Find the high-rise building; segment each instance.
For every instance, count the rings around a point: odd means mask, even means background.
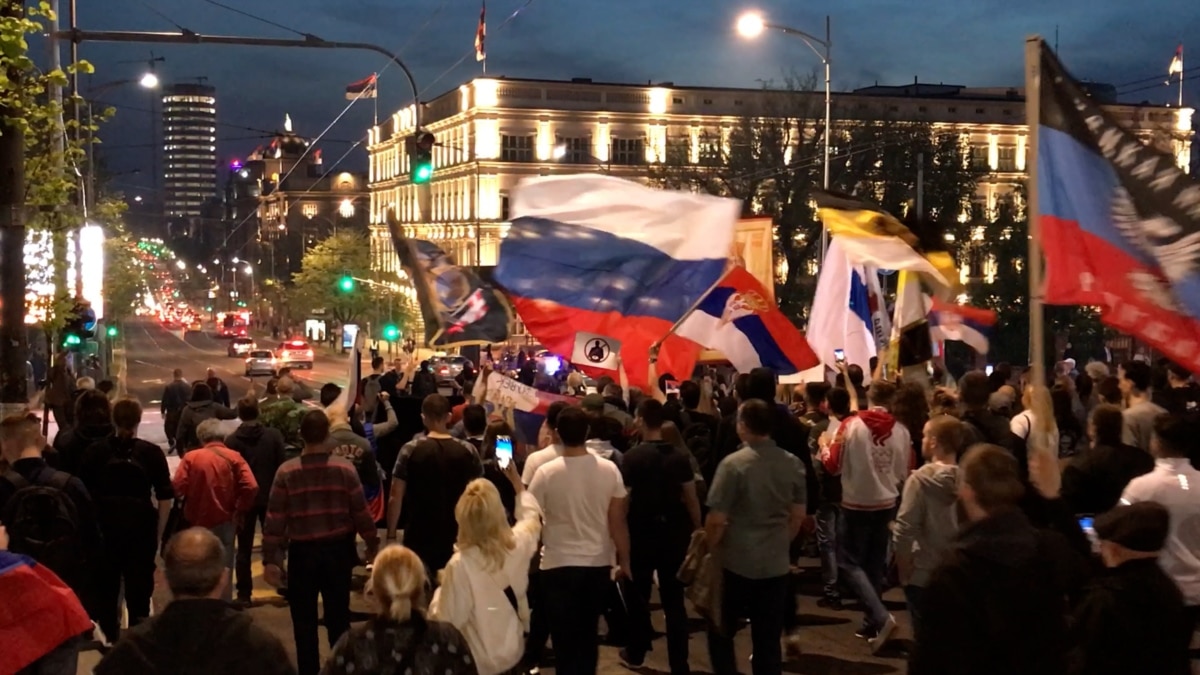
[[[215,87],[199,84],[177,84],[169,87],[164,94],[162,100],[164,214],[169,219],[200,217],[205,200],[217,196],[216,109]]]

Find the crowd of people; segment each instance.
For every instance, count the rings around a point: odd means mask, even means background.
[[[465,369],[453,398],[431,391],[415,360],[372,358],[371,373],[349,392],[329,383],[314,393],[286,371],[236,402],[213,371],[190,383],[178,369],[161,397],[168,449],[139,439],[142,405],[92,389],[80,391],[51,446],[35,414],[10,415],[0,426],[0,570],[34,560],[41,602],[56,602],[57,630],[45,630],[0,672],[74,674],[79,650],[94,636],[103,655],[96,673],[248,672],[318,674],[535,672],[550,661],[559,674],[595,673],[601,640],[621,646],[619,657],[630,668],[644,665],[654,639],[650,600],[656,587],[666,626],[667,658],[672,675],[690,673],[688,598],[706,620],[708,660],[718,675],[738,673],[734,636],[749,625],[754,674],[780,674],[786,658],[801,658],[797,560],[812,541],[820,562],[822,608],[849,613],[844,598],[856,599],[864,652],[879,653],[896,635],[897,621],[881,598],[887,588],[901,587],[912,625],[908,672],[919,675],[950,673],[1189,673],[1189,644],[1200,613],[1200,529],[1198,386],[1171,364],[1060,363],[1047,387],[1004,365],[943,385],[942,377],[894,380],[841,365],[834,381],[782,386],[767,368],[728,376],[710,370],[677,384],[655,376],[645,392],[605,377],[588,384],[580,374],[532,378],[558,395],[528,431],[529,414],[493,406],[486,390],[491,367]],[[295,668],[280,640],[252,621],[254,544],[260,530],[263,579],[287,601],[293,628]],[[375,613],[352,625],[351,596],[359,567]],[[156,573],[161,572],[173,600],[152,612]],[[330,655],[322,663],[318,625],[325,625]],[[529,380],[531,358],[511,373]],[[181,458],[171,473],[168,452]]]

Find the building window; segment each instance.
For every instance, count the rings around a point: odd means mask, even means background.
[[[500,198],[500,219],[503,221],[508,221],[510,213],[510,197],[506,194],[502,194]]]
[[[976,114],[984,114],[985,110],[984,108],[976,108],[975,110]]]
[[[927,112],[927,107],[923,106],[919,106],[918,109],[919,112],[923,113]]]
[[[532,162],[534,159],[534,136],[530,135],[522,136],[501,135],[501,160],[507,162]]]
[[[948,112],[951,113],[956,113],[957,111],[957,107],[951,106],[949,107],[948,108]]]
[[[1010,116],[1012,114],[1012,110],[1010,109],[1002,109],[1002,114],[1006,116]]]
[[[673,97],[672,100],[673,104],[683,104],[684,100],[680,97]]]
[[[743,105],[743,101],[739,99],[735,99],[733,102],[735,106],[739,106]]]
[[[971,157],[972,165],[976,168],[989,168],[988,153],[988,147],[985,145],[976,145],[971,147]]]
[[[590,164],[595,162],[592,153],[592,140],[590,136],[585,137],[563,138],[558,138],[558,147],[562,149],[563,154],[560,161],[564,163],[577,164]]]
[[[998,148],[998,165],[997,170],[1004,172],[1014,172],[1017,170],[1016,165],[1016,148],[1012,146],[1003,146]]]
[[[703,100],[703,104],[706,105],[710,105],[713,103],[712,99],[708,98],[704,98]]]
[[[302,215],[307,218],[312,218],[318,215],[319,207],[316,203],[304,203],[302,206]]]
[[[645,142],[643,138],[613,138],[610,156],[612,164],[627,165],[641,164],[645,162]]]

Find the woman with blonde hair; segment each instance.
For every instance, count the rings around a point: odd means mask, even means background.
[[[366,591],[367,596],[377,601],[378,611],[374,617],[345,633],[335,646],[321,673],[325,675],[381,675],[385,674],[438,675],[474,675],[478,672],[473,655],[463,635],[453,625],[425,618],[428,582],[424,565],[415,552],[400,545],[390,545],[378,553]]]
[[[516,494],[516,524],[510,528],[497,488],[486,479],[477,479],[468,484],[456,506],[455,515],[458,526],[457,550],[444,569],[431,606],[431,615],[461,630],[474,655],[480,675],[494,675],[510,671],[519,664],[524,653],[524,635],[528,631],[530,614],[527,596],[530,562],[537,549],[541,526],[541,509],[531,494],[525,490],[514,463],[510,462],[503,469]]]

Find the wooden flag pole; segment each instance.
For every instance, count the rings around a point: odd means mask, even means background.
[[[1043,265],[1039,226],[1040,216],[1038,186],[1038,161],[1041,88],[1041,60],[1042,38],[1035,35],[1027,38],[1025,45],[1025,104],[1028,139],[1028,155],[1026,159],[1027,177],[1027,210],[1028,254],[1027,259],[1029,286],[1028,295],[1030,310],[1030,358],[1033,376],[1030,381],[1039,386],[1046,384],[1045,358],[1045,334],[1043,296]]]

